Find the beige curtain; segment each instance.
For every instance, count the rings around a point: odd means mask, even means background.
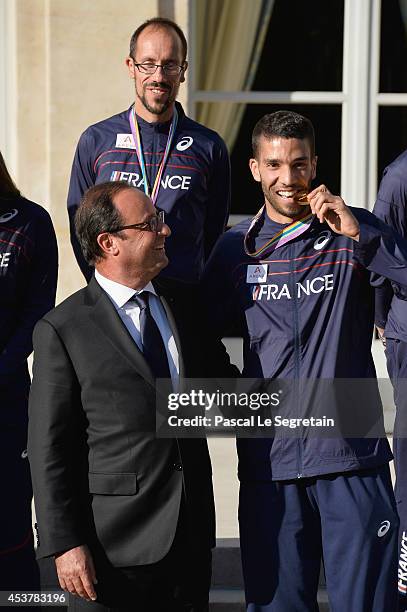
[[[218,90],[231,91],[250,90],[256,72],[273,7],[274,0],[196,0],[196,50],[197,88],[201,90]],[[202,102],[197,104],[197,120],[220,133],[231,151],[237,135],[246,105],[232,102]]]

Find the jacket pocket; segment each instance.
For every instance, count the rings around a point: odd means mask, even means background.
[[[89,479],[89,492],[93,494],[110,495],[133,495],[137,493],[138,489],[137,474],[133,473],[93,473],[88,473]]]

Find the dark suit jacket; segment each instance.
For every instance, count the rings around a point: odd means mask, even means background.
[[[213,546],[215,525],[210,460],[205,439],[178,440],[158,439],[155,435],[155,381],[149,366],[125,327],[108,297],[93,278],[88,286],[73,295],[45,316],[37,325],[34,332],[34,369],[29,408],[29,437],[28,450],[32,473],[39,540],[38,557],[44,557],[87,543],[94,552],[102,549],[112,563],[119,567],[153,563],[161,559],[169,549],[175,534],[183,490],[189,544],[208,548]],[[187,375],[185,363],[191,364],[192,375],[197,375],[196,354],[186,356],[167,300],[161,298],[180,354],[180,377]],[[159,284],[155,283],[156,292],[162,294]]]

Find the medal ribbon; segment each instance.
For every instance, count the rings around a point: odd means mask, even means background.
[[[311,213],[299,220],[295,221],[275,234],[272,238],[256,251],[250,251],[248,244],[249,241],[252,237],[253,230],[258,228],[260,224],[260,220],[263,216],[265,212],[265,204],[258,212],[253,219],[245,236],[244,245],[245,253],[251,257],[256,258],[260,256],[266,257],[272,252],[300,235],[307,230],[310,226],[314,217],[315,216]]]
[[[150,197],[154,205],[156,202],[161,183],[161,178],[168,159],[176,129],[178,120],[178,113],[175,107],[163,157],[158,170],[151,193],[150,192],[150,187],[147,176],[139,128],[135,112],[134,105],[129,113],[129,120],[137,155],[141,170],[144,183],[144,190],[146,195]]]

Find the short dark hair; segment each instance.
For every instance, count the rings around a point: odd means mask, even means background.
[[[75,216],[75,231],[85,259],[87,263],[93,265],[103,257],[103,253],[97,241],[98,235],[104,232],[109,232],[114,233],[118,227],[122,226],[124,222],[120,213],[114,205],[114,197],[120,192],[127,189],[134,189],[125,182],[114,182],[112,181],[99,184],[90,188],[85,192]]]
[[[170,29],[174,30],[180,39],[181,40],[183,56],[183,62],[185,62],[187,55],[187,41],[185,36],[178,24],[171,20],[163,17],[154,17],[143,22],[134,32],[131,38],[130,43],[130,49],[129,53],[130,57],[134,58],[135,48],[136,48],[137,40],[140,35],[147,27],[152,26],[158,28]]]
[[[264,115],[255,125],[252,135],[252,143],[253,157],[257,158],[259,147],[259,141],[262,136],[267,139],[275,137],[305,139],[309,141],[312,158],[315,154],[315,135],[313,125],[309,119],[293,111],[281,110],[273,113]]]

